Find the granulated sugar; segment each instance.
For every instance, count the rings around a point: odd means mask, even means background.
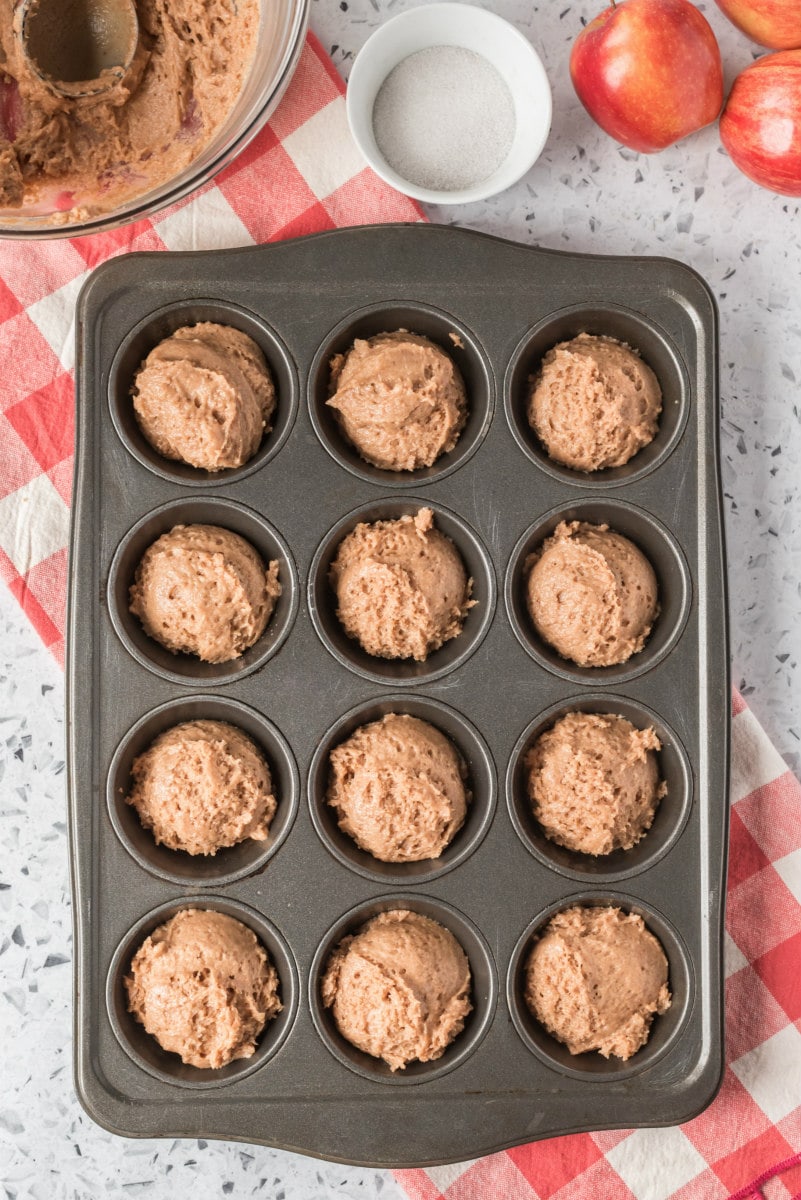
[[[390,166],[409,183],[434,190],[455,191],[480,183],[494,173],[510,151],[515,132],[515,111],[511,93],[501,75],[483,56],[459,46],[436,46],[416,52],[399,63],[386,78],[376,97],[373,112],[373,127],[378,148]]]

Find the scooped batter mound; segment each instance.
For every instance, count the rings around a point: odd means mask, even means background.
[[[213,472],[244,465],[256,452],[269,426],[275,406],[275,388],[263,354],[252,338],[235,328],[207,322],[179,329],[150,352],[136,376],[132,393],[135,415],[145,437],[162,456]]]
[[[172,652],[194,654],[205,662],[220,663],[235,659],[257,641],[268,624],[281,591],[276,560],[266,567],[253,546],[238,534],[220,527],[199,524],[175,527],[149,546],[138,565],[130,592],[130,609],[141,621],[146,633]]]
[[[556,913],[533,948],[526,964],[525,999],[534,1017],[574,1055],[595,1051],[607,1058],[613,1055],[625,1061],[647,1042],[654,1016],[666,1012],[672,1002],[668,986],[668,962],[659,941],[647,930],[641,917],[614,907],[575,907]]]
[[[252,1057],[264,1025],[281,1011],[278,975],[265,950],[252,930],[228,915],[214,911],[184,909],[154,931],[137,950],[124,981],[129,1010],[165,1050],[179,1055],[184,1063],[201,1068],[220,1068],[234,1060]]]
[[[152,830],[156,843],[194,855],[214,855],[218,850],[249,839],[265,841],[277,806],[268,765],[256,744],[242,731],[229,723],[213,720],[199,720],[181,723],[159,735],[146,751],[135,759],[132,766],[133,786],[126,802],[135,808],[144,827]]]
[[[438,858],[464,822],[469,795],[465,785],[467,769],[454,744],[430,723],[406,714],[390,714],[357,730],[331,752],[327,801],[336,812],[339,827],[361,847],[380,861],[407,862]]]
[[[539,634],[564,657],[583,667],[602,667],[623,663],[643,648],[659,611],[656,576],[646,557],[630,540],[602,525],[574,521],[560,523],[554,533],[530,559],[527,592],[529,614]]]
[[[631,347],[613,338],[582,333],[570,341],[560,343],[547,353],[537,374],[533,379],[528,408],[529,423],[552,459],[576,470],[589,472],[623,465],[655,438],[662,405],[661,389],[653,371]]]
[[[666,785],[660,779],[656,753],[662,746],[652,727],[640,731],[626,719],[617,715],[574,712],[565,715],[539,737],[524,761],[528,772],[528,791],[535,817],[549,839],[571,850],[590,855],[606,855],[617,849],[630,850],[651,826],[658,803],[666,793]]]
[[[472,1006],[470,1001],[471,975],[468,958],[452,933],[437,922],[418,913],[405,910],[383,912],[366,923],[356,935],[346,937],[330,957],[322,982],[322,1003],[331,1009],[341,1035],[367,1054],[383,1059],[393,1071],[405,1068],[412,1060],[427,1062],[439,1058],[462,1029]]]
[[[109,211],[177,175],[199,155],[231,112],[249,70],[256,45],[260,9],[259,0],[137,0],[140,34],[137,51],[128,71],[108,90],[95,95],[65,96],[42,80],[23,54],[20,36],[22,8],[12,0],[0,0],[0,205],[6,209],[34,212],[56,210],[64,223]]]
[[[454,448],[466,419],[465,387],[460,372],[449,355],[427,338],[400,330],[356,341],[347,354],[335,356],[331,363],[331,396],[328,403],[336,412],[344,434],[367,462],[385,470],[410,471],[430,466],[443,454]]]
[[[459,634],[470,606],[471,583],[454,542],[435,528],[432,509],[423,508],[413,517],[359,524],[341,543],[329,576],[338,600],[338,617],[348,635],[358,640],[369,654],[384,658],[425,660],[431,652]]]

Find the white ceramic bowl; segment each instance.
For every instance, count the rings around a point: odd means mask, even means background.
[[[358,147],[376,174],[397,190],[420,201],[435,204],[459,204],[481,200],[505,190],[519,180],[537,160],[549,135],[552,111],[551,89],[542,62],[531,44],[516,27],[485,9],[462,3],[432,3],[406,11],[381,26],[365,44],[353,63],[347,90],[347,112],[351,131]],[[393,170],[378,148],[373,129],[373,108],[378,92],[391,71],[410,54],[436,46],[454,46],[468,49],[484,57],[500,74],[510,90],[515,109],[516,131],[510,151],[496,171],[471,187],[454,190],[435,190],[415,185]]]

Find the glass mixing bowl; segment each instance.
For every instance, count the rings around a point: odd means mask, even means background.
[[[152,215],[203,185],[233,160],[261,129],[276,107],[290,81],[302,52],[308,20],[310,0],[262,0],[260,22],[253,62],[241,92],[228,116],[196,158],[175,176],[125,201],[117,207],[79,220],[70,220],[69,214],[58,210],[58,186],[52,187],[52,198],[22,209],[0,208],[0,237],[25,239],[70,237],[104,231]],[[73,210],[92,201],[76,192],[70,203]]]

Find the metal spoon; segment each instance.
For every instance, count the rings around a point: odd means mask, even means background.
[[[139,22],[134,0],[22,0],[20,15],[17,19],[24,53],[33,71],[52,91],[70,98],[98,95],[114,86],[123,78],[133,62],[139,38]]]

